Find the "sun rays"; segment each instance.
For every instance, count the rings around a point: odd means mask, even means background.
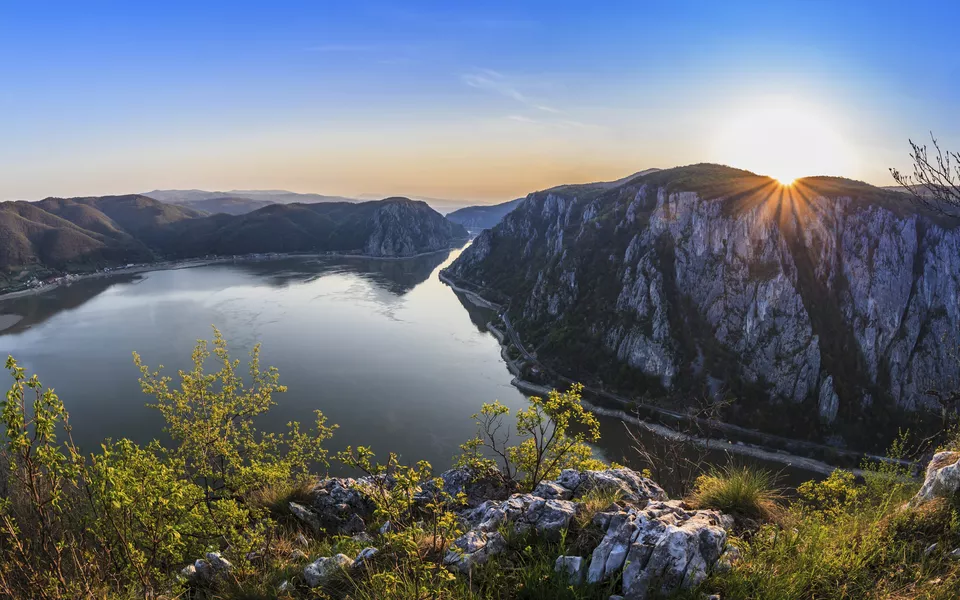
[[[714,139],[713,154],[719,162],[771,177],[788,187],[799,178],[820,175],[848,175],[854,164],[854,152],[840,133],[842,129],[821,107],[789,97],[766,96],[753,99],[731,110],[728,118],[722,120]]]

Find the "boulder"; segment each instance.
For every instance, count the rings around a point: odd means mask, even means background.
[[[305,567],[304,572],[304,577],[309,587],[314,588],[325,584],[330,581],[333,577],[345,570],[353,566],[354,562],[350,558],[343,554],[338,554],[332,557],[322,557]]]
[[[479,531],[485,532],[494,531],[504,522],[513,523],[516,531],[525,531],[533,528],[540,533],[555,536],[559,531],[568,527],[571,520],[577,513],[578,507],[576,503],[566,500],[546,499],[530,494],[515,494],[503,502],[488,501],[476,508],[463,514],[464,519]]]
[[[533,495],[547,499],[553,499],[570,500],[573,496],[573,491],[561,485],[555,481],[545,481],[537,485],[533,492]]]
[[[359,478],[329,478],[321,480],[310,491],[306,508],[316,516],[320,529],[329,533],[351,535],[364,531],[366,522],[372,518],[375,508],[375,504],[372,497],[377,487],[381,486],[389,490],[393,485],[393,479],[387,476],[367,476]],[[308,526],[311,522],[309,516],[305,516]]]
[[[937,498],[955,498],[960,490],[960,452],[946,451],[934,455],[927,468],[924,483],[920,490],[911,501],[912,505],[916,506]]]
[[[666,500],[667,496],[663,489],[653,481],[642,476],[633,470],[625,468],[619,468],[600,471],[579,471],[568,469],[562,472],[556,483],[572,492],[572,499],[578,499],[595,490],[612,493],[617,493],[622,500],[641,507],[651,500]]]
[[[688,589],[699,584],[717,564],[726,547],[726,532],[724,528],[730,524],[728,519],[715,511],[689,511],[681,501],[663,502],[651,502],[644,510],[630,509],[610,516],[605,536],[593,553],[587,575],[587,582],[595,583],[609,578],[622,569],[623,592],[626,598],[646,598],[651,592],[668,595],[680,589]]]
[[[468,573],[475,565],[484,564],[490,557],[500,553],[506,548],[506,541],[499,532],[484,532],[476,530],[471,530],[454,541],[451,549],[447,551],[443,563],[463,573]]]
[[[189,565],[181,570],[181,575],[195,581],[211,581],[233,570],[233,564],[223,557],[220,552],[209,552],[204,559],[197,559],[193,565]]]
[[[515,483],[504,478],[499,472],[478,473],[470,467],[459,467],[441,473],[438,477],[442,482],[442,491],[451,498],[455,498],[458,494],[463,493],[467,507],[475,507],[487,500],[505,500],[515,488]],[[415,495],[415,501],[420,504],[432,501],[437,493],[437,487],[432,480],[422,486],[422,490]]]
[[[554,570],[559,573],[566,573],[568,577],[568,582],[572,585],[579,585],[583,583],[586,570],[586,564],[582,557],[576,556],[565,556],[561,555],[556,559]]]

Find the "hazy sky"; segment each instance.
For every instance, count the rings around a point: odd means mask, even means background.
[[[892,184],[886,168],[908,166],[908,138],[925,139],[931,129],[953,149],[960,149],[960,49],[957,39],[960,1],[648,2],[555,1],[413,2],[65,2],[0,0],[0,200],[136,192],[159,188],[277,188],[333,194],[403,194],[491,201],[509,199],[559,183],[613,179],[641,169],[711,161],[771,174],[786,161],[790,175],[839,174],[883,185]]]

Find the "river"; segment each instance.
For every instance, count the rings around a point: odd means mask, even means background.
[[[484,403],[498,399],[513,410],[527,405],[526,397],[513,387],[496,338],[483,327],[491,315],[460,297],[438,279],[438,271],[458,257],[460,250],[400,260],[352,258],[298,258],[226,263],[83,280],[38,294],[0,301],[0,356],[10,354],[61,396],[70,413],[74,439],[84,451],[94,451],[103,439],[126,437],[140,443],[163,437],[160,413],[145,406],[131,355],[136,350],[150,367],[162,364],[169,375],[189,366],[190,352],[198,338],[210,339],[212,324],[221,329],[234,357],[244,359],[254,343],[262,343],[261,364],[276,366],[289,392],[276,396],[277,405],[258,423],[266,429],[281,429],[290,419],[310,423],[317,408],[339,427],[329,445],[333,452],[348,445],[369,445],[380,455],[396,451],[404,461],[428,460],[438,469],[448,468],[460,444],[475,432],[470,416]],[[596,450],[606,458],[636,465],[618,419],[602,418],[603,441]]]

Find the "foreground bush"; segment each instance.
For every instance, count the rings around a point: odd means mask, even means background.
[[[176,388],[171,378],[149,371],[135,354],[144,392],[153,396],[174,444],[169,450],[154,442],[143,448],[126,439],[104,444],[100,452],[83,458],[69,437],[68,414],[59,398],[9,358],[6,365],[15,380],[0,409],[0,455],[4,468],[0,506],[0,596],[14,598],[88,598],[132,594],[150,598],[181,586],[172,573],[206,551],[224,549],[241,574],[251,570],[249,552],[263,548],[276,525],[258,495],[263,488],[292,484],[309,476],[309,466],[326,462],[323,444],[333,432],[318,411],[314,429],[307,434],[294,422],[285,434],[258,432],[252,421],[274,404],[273,395],[285,391],[274,369],[259,369],[259,346],[251,352],[247,386],[237,372],[240,362],[230,360],[223,337],[215,330],[212,354],[203,340],[194,349],[192,371],[180,373]],[[220,368],[207,374],[205,364],[213,355]]]

